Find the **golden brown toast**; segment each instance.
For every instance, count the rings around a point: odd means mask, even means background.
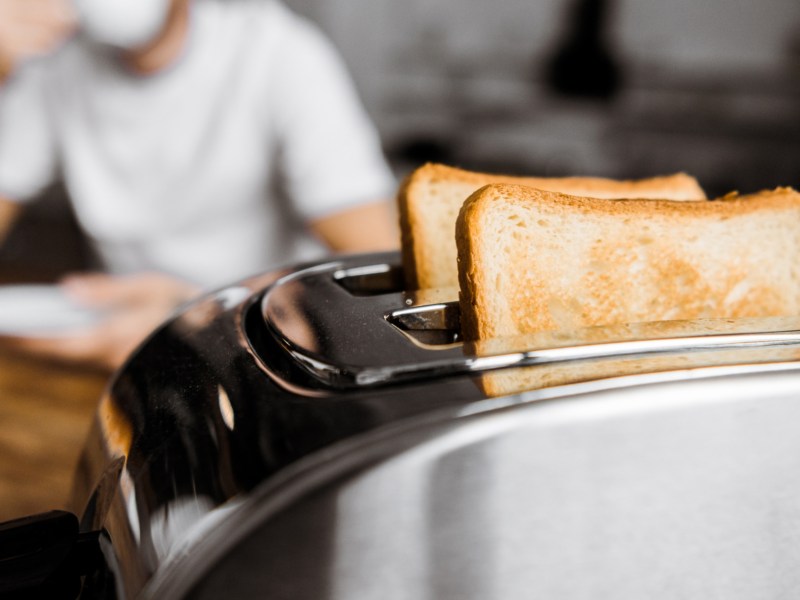
[[[494,184],[480,189],[463,205],[456,228],[464,337],[470,339],[526,334],[541,331],[644,321],[800,315],[800,194],[788,187],[719,201],[611,200],[571,196],[517,185]]]
[[[468,171],[438,164],[427,164],[414,171],[402,184],[398,197],[398,206],[400,217],[403,261],[407,289],[456,287],[458,283],[454,234],[455,221],[462,204],[477,189],[490,183],[514,183],[581,196],[608,198],[632,197],[683,200],[705,199],[705,194],[695,179],[683,173],[641,180],[625,181],[591,177],[548,178],[493,175]]]
[[[463,338],[477,342],[480,353],[517,336],[557,330],[574,331],[597,326],[616,326],[640,322],[800,315],[800,193],[785,187],[748,196],[727,196],[720,201],[611,200],[577,197],[515,185],[493,184],[480,189],[464,204],[456,224],[460,285],[460,303]],[[494,391],[530,386],[535,379],[495,378]]]

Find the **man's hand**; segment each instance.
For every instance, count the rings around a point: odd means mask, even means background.
[[[104,318],[97,324],[87,329],[82,329],[68,335],[60,334],[49,337],[17,337],[6,340],[11,347],[45,359],[111,370],[118,368],[136,347],[182,303],[197,295],[201,290],[190,284],[159,273],[145,273],[124,277],[102,274],[74,275],[65,279],[62,284],[67,294],[79,304],[106,312]]]
[[[76,18],[70,0],[0,0],[0,82],[4,79],[13,69],[26,59],[52,52],[69,37],[76,27]]]

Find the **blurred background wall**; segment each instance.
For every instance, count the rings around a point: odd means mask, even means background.
[[[346,0],[285,0],[292,8],[316,21],[334,41],[346,60],[365,103],[381,133],[388,156],[399,178],[426,160],[436,160],[475,169],[514,174],[642,177],[684,170],[696,176],[710,196],[788,185],[800,188],[800,1],[796,0]],[[0,264],[24,262],[23,274],[32,279],[48,279],[60,272],[86,266],[87,254],[57,186],[27,214],[0,254]]]
[[[399,172],[425,159],[441,159],[472,168],[545,175],[581,174],[632,177],[682,170],[695,174],[710,194],[800,184],[800,3],[796,0],[496,0],[370,0],[288,0],[295,9],[315,19],[332,38],[346,58],[368,108],[380,129],[389,155]],[[594,89],[579,89],[592,70],[592,43],[608,58],[605,69],[614,82],[594,82]],[[579,82],[560,81],[553,65],[570,65]],[[576,40],[596,40],[584,48],[576,48]]]

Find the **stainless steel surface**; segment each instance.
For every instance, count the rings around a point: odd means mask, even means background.
[[[420,297],[401,290],[397,255],[367,255],[267,274],[216,292],[186,307],[147,341],[119,373],[99,408],[94,431],[84,452],[75,496],[84,529],[103,529],[107,568],[89,580],[86,598],[268,597],[273,598],[667,598],[796,598],[800,585],[793,566],[800,557],[800,475],[800,372],[793,321],[682,324],[675,339],[612,339],[586,348],[556,339],[553,346],[524,347],[530,340],[514,341],[521,350],[483,357],[459,342],[453,304],[418,304]],[[564,360],[602,361],[655,354],[669,359],[663,372],[593,381],[487,400],[474,381],[475,375],[532,362],[532,369]],[[690,369],[674,369],[687,350],[709,360]],[[710,366],[724,352],[727,366]],[[773,363],[775,349],[790,351]]]
[[[795,501],[800,490],[800,370],[796,366],[746,374],[709,370],[695,379],[658,381],[665,376],[642,376],[628,386],[600,391],[594,383],[473,409],[466,414],[441,414],[363,438],[328,461],[308,465],[254,491],[243,506],[207,534],[191,553],[179,553],[170,577],[155,580],[146,597],[177,597],[193,585],[192,598],[240,597],[415,600],[441,598],[477,599],[690,598],[775,599],[796,597],[800,584],[800,505]],[[190,575],[200,571],[209,574],[199,582]]]

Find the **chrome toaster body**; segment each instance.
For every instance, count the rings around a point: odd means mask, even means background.
[[[101,530],[105,568],[86,580],[85,598],[311,598],[318,599],[531,598],[793,598],[800,589],[800,399],[800,319],[737,323],[720,334],[704,324],[673,338],[621,339],[578,345],[520,340],[502,352],[479,354],[459,340],[458,307],[453,291],[405,292],[397,254],[355,256],[277,271],[220,290],[186,306],[150,337],[115,378],[101,402],[76,480],[75,502],[84,530]],[[495,372],[656,357],[659,368],[490,398],[481,391],[480,378]],[[703,357],[687,366],[687,355]]]

